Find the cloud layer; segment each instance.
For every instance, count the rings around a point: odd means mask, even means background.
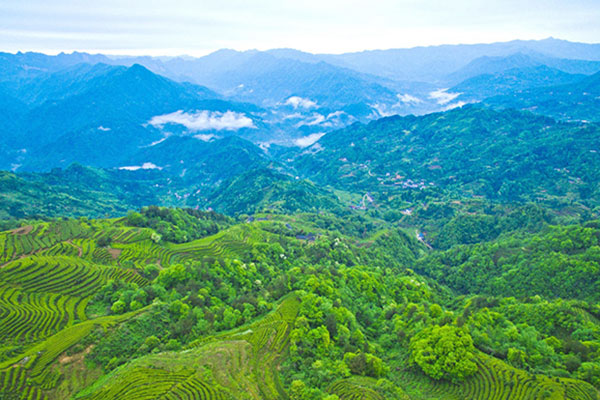
[[[289,98],[288,98],[284,104],[293,106],[295,110],[296,109],[300,108],[309,109],[313,108],[317,106],[317,103],[309,99],[304,98],[297,96],[293,96]]]
[[[156,116],[152,117],[148,124],[160,128],[168,124],[176,124],[185,126],[190,131],[194,132],[208,130],[238,130],[244,128],[255,128],[253,121],[244,114],[231,111],[223,112],[202,110],[191,113],[184,112],[180,110],[173,113]]]
[[[120,170],[136,171],[141,169],[145,170],[152,169],[156,169],[161,170],[162,168],[150,162],[145,162],[140,166],[127,166],[119,167]]]
[[[323,136],[326,134],[324,133],[314,133],[307,136],[294,140],[294,144],[299,147],[307,147],[311,145],[317,141]]]
[[[409,94],[397,94],[398,100],[402,103],[412,103],[417,104],[422,103],[422,100],[416,97]]]
[[[451,93],[446,91],[449,89],[440,89],[429,93],[429,97],[434,100],[440,105],[444,105],[450,102],[460,95],[462,93]]]

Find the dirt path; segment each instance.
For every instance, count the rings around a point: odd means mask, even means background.
[[[26,235],[32,232],[33,228],[33,226],[32,225],[28,225],[12,230],[11,232],[12,234],[21,235]]]
[[[71,239],[70,239],[66,241],[66,242],[74,246],[78,249],[78,257],[81,258],[83,253],[82,248],[79,246],[74,244]]]

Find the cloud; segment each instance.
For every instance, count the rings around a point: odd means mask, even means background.
[[[158,140],[153,142],[146,146],[143,147],[151,147],[159,144],[166,140],[168,137],[168,135]]]
[[[432,99],[436,100],[439,105],[443,105],[448,103],[450,102],[460,95],[462,93],[448,93],[447,90],[449,89],[439,89],[437,90],[429,93],[429,97]]]
[[[316,107],[317,107],[317,103],[309,99],[304,98],[297,96],[293,96],[289,98],[288,98],[284,104],[286,105],[290,105],[294,107],[294,109],[300,108],[309,109]]]
[[[344,116],[342,115],[347,114],[343,111],[336,111],[327,115],[326,119],[329,120],[334,118]]]
[[[313,144],[317,141],[323,136],[325,135],[324,131],[323,133],[314,133],[304,137],[294,140],[294,144],[299,147],[307,147]]]
[[[416,97],[409,94],[397,94],[397,97],[401,103],[416,103],[414,104],[422,103],[422,100]]]
[[[97,129],[101,131],[105,131],[104,132],[112,130],[110,129],[112,128],[102,127],[104,126],[99,126]]]
[[[313,113],[309,118],[296,124],[297,129],[298,128],[302,126],[313,126],[318,125],[324,122],[327,119],[322,115],[317,113]]]
[[[119,170],[123,170],[134,171],[141,169],[145,170],[152,169],[157,169],[161,170],[162,168],[150,162],[146,162],[139,166],[127,166],[119,167]]]
[[[398,100],[395,104],[376,103],[371,105],[372,109],[374,109],[376,113],[376,117],[386,117],[399,114],[405,113],[409,108],[412,105],[423,103],[423,100],[419,99],[419,98],[409,94],[397,94],[396,96]]]
[[[224,112],[210,111],[205,110],[188,113],[180,110],[173,113],[155,116],[150,119],[149,124],[160,128],[167,124],[177,124],[182,125],[192,132],[206,130],[236,130],[244,128],[255,128],[253,121],[244,114],[231,111]]]
[[[455,108],[459,108],[469,103],[463,101],[459,101],[454,103],[449,104],[445,107],[444,107],[442,111],[447,111]]]
[[[303,115],[299,113],[292,113],[294,114],[289,114],[284,117],[283,118],[284,122],[285,120],[294,119],[298,119],[303,118]]]
[[[198,134],[193,137],[202,141],[207,142],[213,139],[214,138],[216,138],[216,136],[212,134]]]

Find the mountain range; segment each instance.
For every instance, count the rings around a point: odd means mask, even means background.
[[[591,206],[597,177],[577,167],[596,160],[586,149],[596,137],[600,94],[598,46],[551,40],[464,46],[446,46],[338,55],[314,55],[289,49],[239,52],[224,49],[200,58],[119,57],[78,53],[51,56],[33,53],[0,54],[0,168],[18,172],[6,182],[35,182],[34,192],[69,176],[73,162],[88,169],[100,187],[126,187],[139,176],[155,188],[137,199],[125,196],[113,211],[159,200],[165,204],[212,207],[234,213],[255,204],[264,207],[275,202],[293,210],[319,208],[319,204],[369,206],[361,197],[369,191],[379,203],[401,189],[418,189],[426,193],[446,191],[509,201],[538,198],[573,196]],[[385,62],[388,68],[421,68],[422,75],[382,73]],[[312,200],[293,205],[285,198],[296,189]],[[440,71],[427,70],[422,64],[434,60]],[[243,197],[254,190],[264,194],[251,201]],[[576,160],[574,168],[565,163],[564,153]],[[228,192],[241,200],[226,204]],[[88,188],[78,187],[78,195],[85,199]],[[519,169],[514,168],[514,156],[521,160]],[[540,175],[554,178],[540,181]]]
[[[311,54],[290,49],[238,52],[224,49],[200,58],[119,57],[78,53],[51,56],[32,53],[0,54],[0,400],[117,399],[250,399],[329,400],[600,399],[600,47],[551,39],[478,45],[435,47],[335,55]]]

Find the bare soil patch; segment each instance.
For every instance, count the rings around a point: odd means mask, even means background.
[[[114,260],[118,259],[122,252],[122,250],[120,249],[108,248],[107,250]]]
[[[93,345],[89,345],[86,349],[79,353],[74,354],[70,356],[69,356],[65,354],[59,358],[59,363],[61,364],[65,364],[73,362],[82,361],[85,356],[86,355],[90,353],[93,347]]]
[[[12,234],[21,235],[26,235],[30,233],[33,229],[33,226],[31,225],[28,225],[12,230]]]

